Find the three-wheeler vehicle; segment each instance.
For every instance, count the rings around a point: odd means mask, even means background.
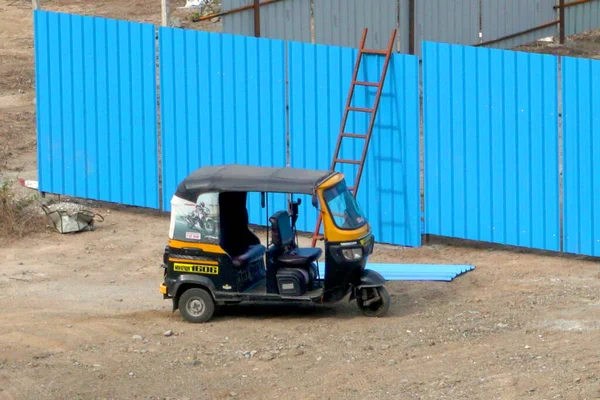
[[[292,168],[259,167],[231,164],[227,165],[202,167],[193,172],[181,182],[171,200],[170,239],[163,256],[164,282],[159,286],[164,299],[173,299],[173,311],[178,310],[187,321],[195,323],[206,322],[212,317],[216,307],[245,301],[256,302],[294,302],[331,303],[339,301],[349,294],[349,301],[356,299],[358,306],[364,315],[377,317],[385,315],[392,301],[384,285],[385,280],[379,273],[365,268],[374,246],[374,239],[369,223],[348,188],[343,174],[338,172]],[[263,209],[268,193],[302,194],[311,196],[313,205],[323,217],[325,277],[320,276],[318,265],[324,251],[319,247],[299,247],[295,225],[298,217],[298,207],[301,201],[288,201],[288,210],[279,210],[269,217],[271,238],[265,247],[250,229],[247,202],[249,192],[259,192]],[[216,219],[216,230],[190,229],[186,218],[201,203],[210,204]]]

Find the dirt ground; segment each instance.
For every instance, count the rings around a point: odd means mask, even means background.
[[[600,399],[600,264],[582,257],[559,257],[548,254],[461,244],[433,244],[414,249],[378,245],[372,258],[373,262],[440,263],[469,263],[477,268],[451,282],[389,282],[393,304],[388,317],[379,319],[364,318],[353,303],[343,302],[330,306],[233,306],[223,310],[209,324],[195,325],[184,322],[159,293],[161,255],[167,240],[168,218],[155,212],[103,205],[95,209],[106,218],[96,231],[69,236],[44,231],[21,240],[0,242],[0,399],[225,399],[318,399]],[[0,0],[0,175],[36,179],[34,86],[30,1]],[[159,1],[60,1],[43,1],[47,9],[159,23]],[[572,46],[595,47],[595,37],[585,44],[553,48],[572,55]],[[537,45],[528,50],[541,51]]]

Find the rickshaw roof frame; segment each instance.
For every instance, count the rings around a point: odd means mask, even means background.
[[[317,187],[334,176],[340,174],[338,171],[305,169],[288,167],[262,167],[234,164],[202,167],[189,174],[178,186],[176,195],[183,198],[190,199],[206,193],[235,192],[291,193],[313,195]]]

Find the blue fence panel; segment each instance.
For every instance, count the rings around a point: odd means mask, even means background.
[[[420,214],[419,153],[419,107],[418,58],[413,56],[393,55],[383,91],[367,159],[357,198],[371,223],[377,241],[410,246],[419,246],[421,242]],[[307,168],[329,169],[335,147],[357,53],[356,49],[291,42],[288,47],[290,120],[291,166]],[[377,82],[383,65],[383,56],[364,56],[359,73],[359,80]],[[312,232],[316,223],[317,213],[308,197],[304,197],[298,224],[299,230]],[[366,134],[369,114],[350,112],[345,132],[360,134]],[[341,150],[341,157],[358,160],[364,144],[364,139],[344,138]],[[356,87],[352,105],[362,107],[372,107],[376,89],[371,87]],[[354,165],[341,165],[338,170],[345,174],[349,186],[353,186],[358,167]]]
[[[259,166],[286,166],[286,116],[284,46],[283,41],[169,28],[159,28],[163,186],[163,202],[165,210],[170,210],[170,201],[179,182],[194,170],[202,166],[234,163]],[[260,205],[260,195],[254,194],[249,197],[250,223],[266,224],[266,215]],[[273,210],[287,207],[285,195],[270,195],[269,205]]]
[[[560,242],[559,223],[558,135],[557,100],[557,57],[551,56],[425,42],[424,50],[425,196],[425,233],[475,240],[559,251]]]
[[[563,57],[563,113],[564,117],[563,138],[563,167],[564,196],[563,211],[563,248],[564,252],[600,256],[600,170],[600,138],[598,134],[600,127],[600,117],[598,113],[600,106],[600,61]]]
[[[153,25],[42,11],[34,12],[36,76],[38,151],[38,177],[40,191],[152,208],[159,208],[155,33]]]

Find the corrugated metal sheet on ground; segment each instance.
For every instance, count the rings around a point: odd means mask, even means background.
[[[394,55],[389,67],[363,175],[358,193],[358,200],[371,224],[377,241],[410,246],[419,246],[421,242],[420,215],[419,152],[419,113],[418,58],[414,56]],[[289,60],[289,80],[291,165],[295,167],[323,169],[329,169],[333,155],[354,66],[357,49],[298,43],[290,43],[288,48]],[[377,82],[382,69],[383,56],[365,56],[358,79]],[[304,197],[298,224],[298,230],[313,232],[317,215],[308,197]],[[369,114],[350,112],[345,132],[360,134],[366,133]],[[364,144],[364,139],[344,138],[341,153],[342,158],[358,160]],[[363,107],[372,107],[376,89],[363,87],[356,88],[352,105]],[[348,186],[353,186],[358,166],[345,164],[338,169],[346,175]]]
[[[424,50],[425,207],[425,233],[437,235],[558,251],[560,241],[559,220],[558,139],[557,97],[557,58],[553,56],[432,43],[425,43]]]
[[[151,208],[159,208],[159,189],[158,182],[155,33],[153,25],[65,14],[36,10],[34,14],[35,22],[36,100],[38,145],[38,177],[40,191]]]
[[[266,39],[161,27],[159,32],[160,56],[163,192],[164,210],[170,210],[170,200],[179,182],[189,173],[201,166],[234,163],[263,166],[286,166],[286,115],[284,55],[284,42]],[[249,202],[250,223],[266,225],[265,211],[260,206],[259,194],[251,194]],[[270,205],[273,211],[285,207],[285,195],[270,195]]]
[[[557,20],[558,16],[553,7],[557,4],[556,0],[482,0],[482,38],[483,42],[496,39],[537,27]],[[491,44],[485,47],[506,48],[512,48],[524,44],[530,43],[544,37],[558,35],[558,24],[539,30]]]
[[[476,268],[472,265],[450,265],[428,264],[403,264],[381,263],[371,263],[369,262],[365,268],[373,270],[381,274],[386,280],[397,281],[451,281],[455,278]],[[319,267],[320,277],[325,276],[325,264],[320,262]]]
[[[595,29],[600,28],[600,0],[592,0],[588,2],[565,8],[565,17],[566,21],[565,26],[565,31],[566,35],[572,35],[581,33]]]
[[[266,38],[311,42],[311,32],[310,1],[304,0],[286,0],[266,5],[260,7],[260,36]],[[223,24],[223,32],[228,33],[241,35],[254,36],[254,10],[251,9],[222,16]],[[222,9],[223,11],[254,4],[253,0],[222,0]]]
[[[415,22],[415,54],[422,55],[421,46],[423,41],[432,41],[470,45],[477,43],[479,34],[479,0],[417,0],[415,4],[416,21]]]
[[[397,28],[398,0],[377,0],[376,4],[371,1],[359,0],[314,0],[315,42],[321,44],[358,48],[363,29],[368,28],[366,47],[370,49],[386,49],[393,29]],[[406,43],[405,51],[408,51],[408,37],[406,37]],[[398,39],[404,29],[396,35]]]
[[[563,161],[564,201],[563,248],[565,252],[595,256],[600,256],[600,138],[600,113],[600,61],[576,58],[563,57],[563,114],[564,118],[563,139],[564,156]]]

